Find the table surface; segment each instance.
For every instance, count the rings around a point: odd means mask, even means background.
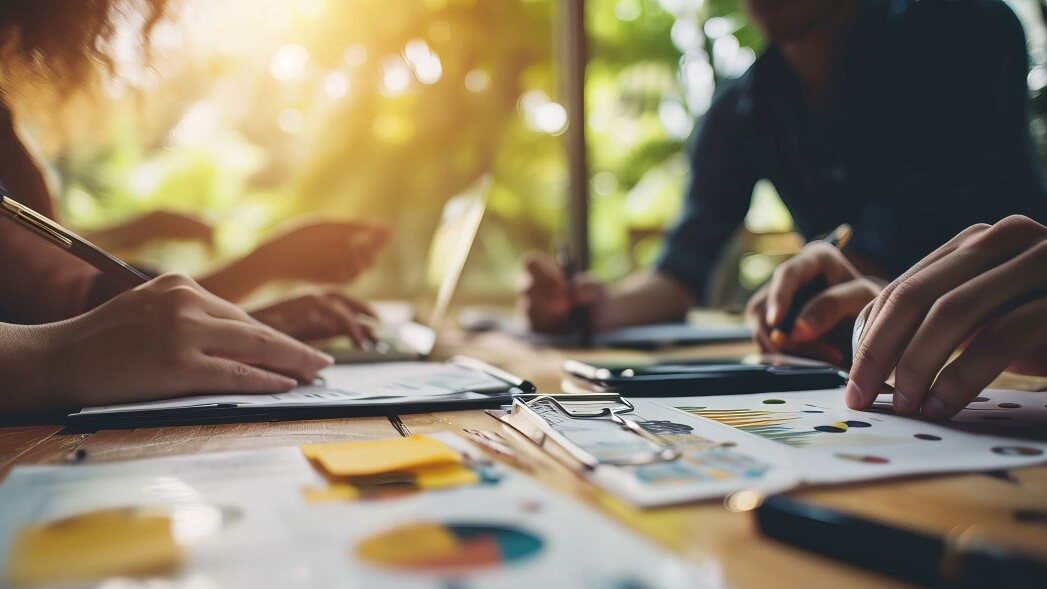
[[[528,454],[539,463],[534,476],[552,488],[583,501],[677,553],[732,587],[798,587],[845,586],[849,588],[902,586],[897,581],[789,547],[759,536],[749,513],[729,513],[718,500],[655,510],[637,510],[602,492],[542,455]],[[170,455],[378,438],[469,428],[498,430],[500,425],[480,410],[383,417],[111,430],[88,434],[64,434],[60,425],[0,427],[0,480],[16,465],[63,463],[78,449],[85,449],[88,463]],[[939,534],[972,527],[979,538],[1047,558],[1047,466],[996,473],[922,477],[794,491],[794,496]],[[454,332],[442,338],[437,355],[469,354],[531,379],[544,391],[560,390],[560,363],[566,354],[583,359],[586,355],[633,357],[644,354],[620,351],[569,351],[534,348],[501,333],[467,334]],[[748,342],[677,349],[666,355],[721,357],[753,352]],[[996,385],[1029,389],[1043,387],[1044,379],[1010,378]],[[1044,512],[1038,522],[1019,521],[1014,515],[1019,509]],[[518,451],[533,452],[520,442]]]

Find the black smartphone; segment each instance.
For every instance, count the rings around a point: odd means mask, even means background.
[[[827,363],[789,356],[753,354],[741,357],[712,359],[655,361],[638,363],[565,361],[562,368],[570,377],[583,381],[597,391],[616,392],[629,396],[667,397],[672,396],[700,396],[831,389],[843,386],[847,380],[846,373]]]

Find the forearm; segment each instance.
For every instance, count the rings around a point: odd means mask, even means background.
[[[634,325],[682,321],[690,308],[696,305],[698,301],[690,291],[674,278],[657,271],[645,271],[631,275],[609,296],[603,329],[611,329]]]
[[[259,277],[264,276],[263,260],[257,250],[249,254],[198,278],[197,282],[206,290],[222,298],[232,302],[240,302],[263,284]]]
[[[55,407],[63,404],[53,397],[48,385],[47,368],[52,327],[48,325],[25,326],[0,323],[0,370],[5,382],[4,390],[0,394],[0,415],[37,411]]]

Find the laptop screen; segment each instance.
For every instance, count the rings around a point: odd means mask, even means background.
[[[428,252],[425,266],[424,285],[425,300],[419,305],[419,311],[429,311],[428,317],[420,317],[431,329],[438,330],[445,320],[450,304],[475,241],[487,204],[488,193],[492,182],[490,176],[483,176],[464,192],[451,198],[444,206],[439,224],[435,232]]]

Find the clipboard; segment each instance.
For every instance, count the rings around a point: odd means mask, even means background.
[[[201,397],[199,403],[192,404],[193,398],[152,403],[84,409],[66,416],[64,422],[67,433],[87,433],[103,429],[122,429],[177,426],[357,417],[371,417],[402,414],[496,408],[512,402],[517,395],[532,393],[536,390],[533,383],[478,360],[466,357],[456,357],[445,363],[424,363],[435,367],[439,365],[461,371],[474,371],[486,382],[482,387],[436,395],[420,395],[413,397],[398,397],[380,396],[318,402],[306,400],[296,404],[292,401],[267,404],[252,404],[253,396],[239,395],[222,396],[217,402],[208,402],[208,397]],[[367,369],[396,371],[396,363],[384,363]],[[320,394],[334,391],[319,383],[311,386]],[[299,397],[309,397],[309,393],[296,388]],[[244,397],[244,403],[236,403],[233,397]]]

